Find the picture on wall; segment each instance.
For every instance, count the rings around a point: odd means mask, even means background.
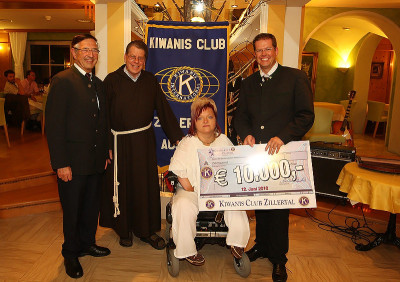
[[[318,53],[314,52],[302,52],[301,70],[305,71],[310,81],[313,94],[315,97],[315,91],[316,77],[317,71],[318,57]]]
[[[382,78],[384,66],[384,62],[372,62],[371,64],[371,68],[370,77],[373,78],[377,79]]]

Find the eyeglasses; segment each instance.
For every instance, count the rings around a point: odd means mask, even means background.
[[[127,56],[128,60],[130,61],[134,61],[138,60],[139,62],[143,62],[145,61],[145,57],[138,57],[131,55],[133,56]]]
[[[264,52],[264,51],[268,53],[273,51],[275,48],[273,47],[268,47],[264,49],[258,49],[254,51],[259,54],[260,54]]]
[[[89,54],[91,52],[94,54],[99,54],[100,52],[100,50],[95,48],[92,49],[86,48],[81,49],[79,48],[74,47],[74,49],[80,51],[85,54]]]

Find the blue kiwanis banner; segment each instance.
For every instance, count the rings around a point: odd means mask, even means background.
[[[218,110],[218,123],[224,132],[225,126],[225,110],[228,57],[228,22],[197,23],[179,22],[149,21],[147,25],[146,40],[149,51],[149,56],[146,62],[146,69],[156,75],[163,91],[173,110],[185,135],[190,127],[190,104],[198,97],[207,97],[215,100]],[[162,129],[156,115],[153,123],[156,133],[158,166],[162,167],[168,165],[175,148],[168,140]]]

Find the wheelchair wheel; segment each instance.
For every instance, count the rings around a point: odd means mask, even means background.
[[[236,271],[241,277],[245,278],[249,276],[251,271],[251,264],[247,254],[243,253],[243,255],[241,259],[238,259],[234,258],[233,261],[234,267]]]
[[[166,252],[167,250],[167,267],[169,274],[173,277],[177,277],[179,273],[179,259],[174,256],[174,249],[167,247]]]
[[[170,239],[170,235],[171,229],[172,224],[167,221],[166,224],[165,235],[165,239],[166,243],[168,243]]]

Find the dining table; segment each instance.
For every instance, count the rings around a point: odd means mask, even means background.
[[[336,183],[340,186],[339,190],[347,194],[347,197],[353,204],[358,203],[368,204],[371,209],[385,211],[390,214],[387,226],[385,233],[377,233],[373,241],[367,244],[356,244],[356,250],[361,251],[368,251],[378,246],[383,243],[395,245],[400,248],[400,239],[396,235],[396,214],[400,212],[400,174],[381,172],[363,168],[359,166],[357,162],[352,162],[345,165],[342,169]]]

